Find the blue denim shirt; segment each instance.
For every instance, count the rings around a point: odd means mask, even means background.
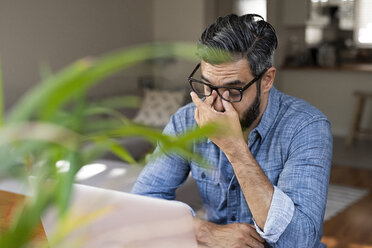
[[[304,101],[284,94],[273,87],[270,91],[267,107],[258,126],[250,132],[248,145],[254,157],[274,187],[274,193],[266,222],[262,231],[255,223],[230,163],[221,149],[209,140],[202,142],[195,143],[193,147],[194,151],[202,155],[213,167],[205,169],[195,162],[186,160],[175,154],[169,154],[158,158],[148,164],[141,173],[132,191],[134,193],[173,200],[175,196],[175,190],[185,181],[191,169],[192,176],[196,181],[203,200],[208,220],[218,224],[225,224],[237,222],[255,224],[257,232],[266,240],[266,247],[307,247],[326,247],[320,241],[322,235],[323,219],[325,211],[330,172],[332,152],[332,138],[330,124],[326,117],[318,110]],[[195,104],[190,103],[175,113],[165,128],[164,133],[175,135],[181,134],[197,125],[194,119]]]

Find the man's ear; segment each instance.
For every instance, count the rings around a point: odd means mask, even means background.
[[[268,93],[271,88],[272,88],[274,81],[276,73],[276,68],[272,67],[270,67],[263,76],[261,80],[261,85],[262,89],[261,89],[263,93]]]

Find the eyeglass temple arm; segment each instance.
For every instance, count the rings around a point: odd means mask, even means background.
[[[192,77],[199,68],[200,67],[200,63],[198,63],[192,72],[189,76],[188,79],[192,78]]]
[[[254,83],[262,78],[262,77],[266,72],[268,69],[265,69],[263,72],[256,77],[254,79],[241,89],[243,91],[249,87]]]

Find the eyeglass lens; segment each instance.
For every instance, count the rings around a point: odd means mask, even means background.
[[[217,89],[220,97],[227,101],[232,101],[232,102],[241,100],[241,93],[239,90],[228,88],[219,88]],[[212,89],[207,85],[197,81],[193,81],[192,79],[191,84],[191,85],[193,89],[198,95],[203,96],[207,96],[211,95],[212,91]],[[223,98],[223,94],[226,90],[229,91],[229,97],[226,99],[224,96]]]

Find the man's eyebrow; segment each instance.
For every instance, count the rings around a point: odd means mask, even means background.
[[[244,85],[245,83],[239,80],[234,80],[236,81],[229,82],[222,84],[225,86],[231,86],[240,85]]]
[[[211,83],[209,80],[202,75],[201,74],[201,79],[209,83]]]
[[[224,83],[223,86],[233,86],[240,85],[244,85],[245,83],[239,80],[235,80],[235,81]],[[205,82],[211,83],[209,80],[202,75],[201,76],[202,80],[207,81]]]

